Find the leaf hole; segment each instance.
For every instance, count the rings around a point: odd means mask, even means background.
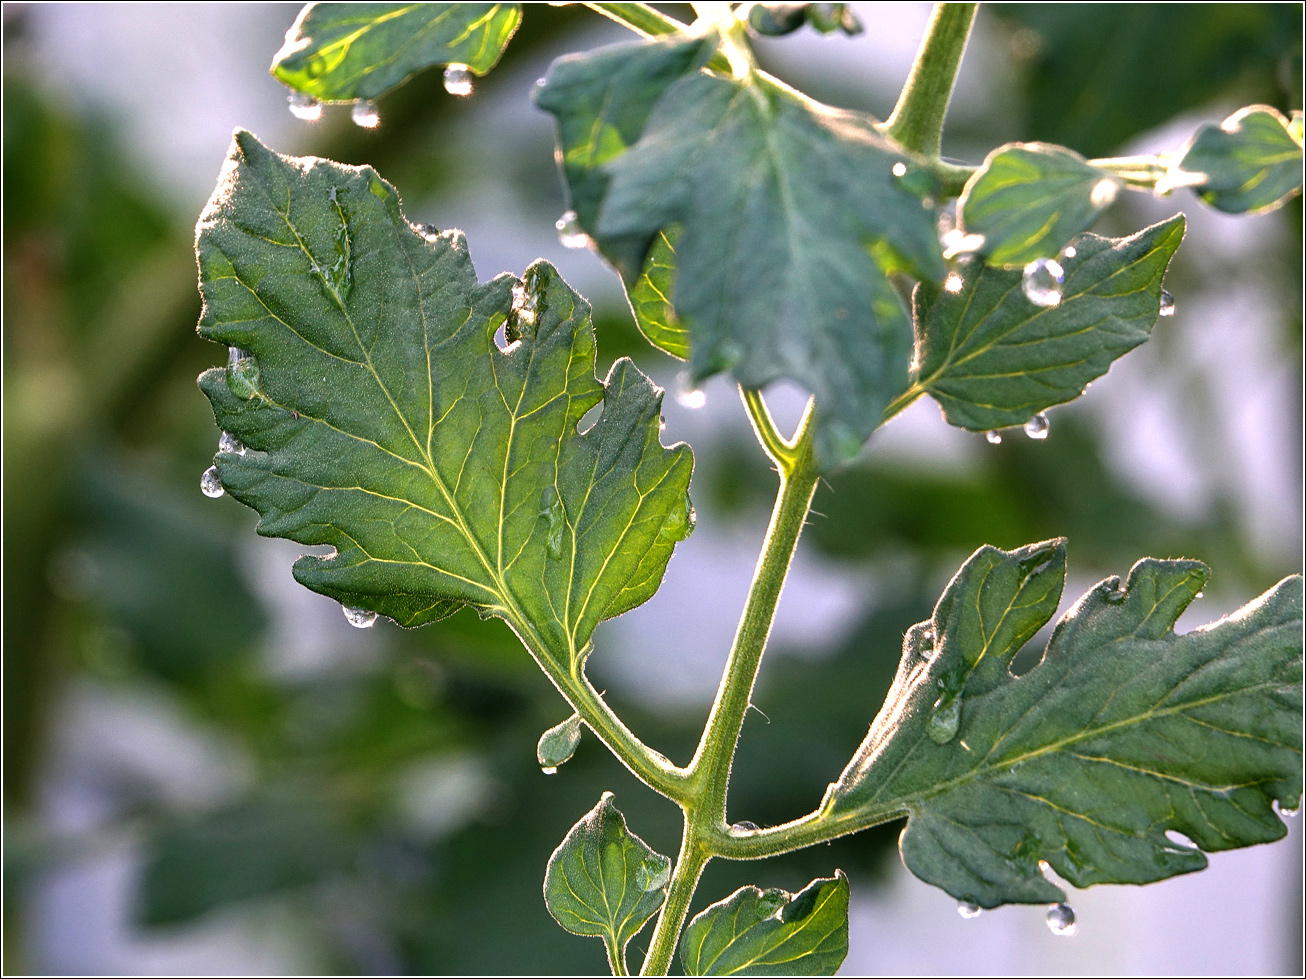
[[[599,401],[584,414],[578,422],[576,430],[578,434],[583,435],[588,433],[598,421],[602,414],[604,405],[604,401]]]
[[[1175,830],[1167,830],[1165,834],[1166,838],[1174,845],[1179,848],[1188,849],[1198,849],[1197,845],[1187,836]]]
[[[498,327],[494,335],[494,340],[495,344],[501,353],[508,353],[515,348],[521,342],[517,340],[509,342],[507,335],[507,320]]]

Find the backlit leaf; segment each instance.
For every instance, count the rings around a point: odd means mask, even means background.
[[[623,815],[613,806],[611,793],[605,793],[596,807],[573,827],[549,859],[543,888],[549,911],[562,927],[577,935],[602,937],[614,962],[622,958],[626,944],[663,905],[670,879],[671,860],[656,852],[628,830]]]
[[[834,878],[814,880],[796,895],[777,888],[763,890],[749,885],[701,912],[688,924],[681,945],[681,958],[688,976],[835,975],[848,952],[848,914],[849,888],[846,876],[839,870]]]
[[[1173,623],[1204,586],[1210,572],[1199,561],[1142,559],[1133,567],[1123,588],[1114,576],[1096,585],[1059,620],[1039,665],[1017,679],[1008,670],[1011,659],[1057,608],[1065,573],[1065,541],[1051,541],[1008,552],[986,546],[975,553],[947,587],[931,619],[909,629],[894,687],[861,748],[827,795],[822,811],[835,821],[870,811],[903,811],[909,816],[899,847],[909,868],[920,877],[977,906],[1061,901],[1064,893],[1041,873],[1040,860],[1078,888],[1099,883],[1146,883],[1206,867],[1205,853],[1280,839],[1287,832],[1273,805],[1298,806],[1302,780],[1302,578],[1294,575],[1225,619],[1179,636]],[[1184,834],[1195,847],[1166,834]]]
[[[588,201],[591,237],[631,286],[640,276],[658,231],[679,226],[672,300],[680,322],[689,332],[691,382],[696,383],[727,369],[746,387],[760,388],[785,377],[815,393],[820,414],[816,437],[818,459],[827,467],[849,458],[879,423],[884,406],[907,386],[910,323],[887,276],[892,270],[937,280],[944,272],[934,221],[933,179],[910,155],[878,132],[869,116],[822,106],[760,73],[738,80],[690,69],[704,53],[684,41],[627,44],[555,62],[536,101],[558,117],[564,168],[578,216]],[[608,132],[580,124],[596,114],[580,115],[571,107],[581,103],[642,124],[600,141],[602,161],[575,172],[567,167],[577,141],[569,132]],[[628,93],[614,82],[625,71],[647,81]],[[678,80],[653,68],[669,63],[675,51]],[[619,100],[629,97],[634,108],[623,113]]]
[[[306,6],[288,32],[284,43],[273,59],[272,75],[290,87],[324,101],[346,101],[376,98],[407,80],[413,73],[433,65],[464,64],[476,75],[485,75],[498,60],[521,20],[520,4],[463,3],[313,3]]]
[[[1184,174],[1206,177],[1193,188],[1205,202],[1222,211],[1234,213],[1258,213],[1274,209],[1302,189],[1303,150],[1299,134],[1294,137],[1289,120],[1269,106],[1251,106],[1238,111],[1218,126],[1206,125],[1196,133],[1180,160],[1179,167]]]
[[[957,207],[964,233],[984,236],[981,251],[991,265],[1022,266],[1037,258],[1054,256],[1077,235],[1089,228],[1101,213],[1113,203],[1121,186],[1117,181],[1069,150],[1048,144],[1009,144],[994,150],[968,182]]]
[[[617,362],[602,385],[594,378],[594,340],[588,305],[543,261],[530,267],[523,283],[506,274],[479,284],[460,231],[424,235],[405,222],[396,192],[370,169],[281,156],[239,132],[215,194],[200,219],[197,244],[205,304],[199,332],[250,355],[199,378],[220,426],[248,449],[218,454],[216,464],[225,490],[260,513],[259,533],[334,547],[332,555],[301,557],[294,569],[298,581],[351,607],[379,612],[409,626],[440,618],[464,604],[508,620],[533,652],[571,670],[583,658],[596,623],[642,603],[656,590],[674,545],[693,529],[687,491],[693,461],[687,445],[665,448],[659,443],[660,391],[626,359]],[[603,414],[588,432],[576,431],[583,415],[602,401]],[[507,345],[500,350],[493,337],[502,325]]]
[[[1059,303],[1050,307],[1034,304],[1022,291],[1022,271],[988,267],[976,257],[963,258],[941,288],[922,282],[915,295],[918,364],[913,389],[934,396],[950,424],[979,431],[1021,424],[1043,409],[1078,398],[1089,382],[1105,373],[1114,360],[1147,340],[1160,311],[1162,277],[1185,232],[1182,214],[1124,239],[1111,239],[1088,234],[1075,241],[1075,255],[1061,257],[1065,278]]]

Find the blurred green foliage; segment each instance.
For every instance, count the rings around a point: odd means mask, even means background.
[[[4,789],[7,826],[27,829],[23,859],[6,861],[12,885],[68,857],[37,821],[36,791],[50,755],[59,702],[74,683],[167,694],[196,722],[223,733],[252,759],[250,776],[209,809],[177,805],[131,781],[118,786],[117,816],[142,836],[148,861],[137,903],[141,927],[177,927],[240,901],[280,899],[326,919],[323,969],[354,972],[591,974],[606,968],[600,943],[577,942],[550,919],[538,887],[546,858],[579,816],[611,789],[632,828],[658,852],[676,853],[679,817],[587,737],[558,777],[543,777],[533,755],[539,732],[563,719],[564,706],[507,629],[466,612],[411,633],[380,626],[367,664],[298,678],[268,669],[274,611],[249,583],[250,516],[233,501],[203,501],[195,484],[214,450],[213,422],[193,380],[215,355],[193,332],[198,313],[191,229],[196,215],[172,213],[160,192],[121,155],[112,125],[69,115],[24,73],[22,15],[6,16],[4,102]],[[1258,554],[1227,504],[1201,522],[1170,517],[1123,483],[1104,463],[1105,434],[1068,412],[1046,443],[1009,438],[970,469],[911,468],[884,456],[832,476],[818,494],[806,546],[850,569],[891,568],[895,584],[827,658],[770,657],[736,761],[731,817],[767,824],[808,811],[860,741],[890,682],[905,627],[927,616],[941,574],[982,542],[1005,547],[1065,534],[1077,567],[1118,574],[1141,555],[1200,558],[1216,569],[1215,588],[1254,595],[1289,570]],[[1178,113],[1232,101],[1298,109],[1301,90],[1300,5],[999,6],[995,26],[1009,37],[1029,123],[1020,138],[1059,141],[1088,156],[1105,153]],[[372,164],[412,201],[458,185],[453,130],[438,73],[424,74],[386,98],[379,132],[333,131],[315,151],[346,162]],[[890,826],[768,863],[760,881],[752,864],[713,863],[693,912],[750,883],[795,889],[842,866],[857,887],[885,867],[898,827]],[[756,445],[738,440],[700,454],[693,491],[702,511],[750,521],[768,505],[775,481]],[[614,706],[644,740],[681,762],[689,758],[701,717],[650,713],[613,695]],[[527,18],[485,91],[592,15],[569,8]],[[641,339],[625,309],[597,310],[600,365],[624,353],[657,370],[670,363]],[[556,185],[547,154],[516,166],[525,197]],[[1300,263],[1300,204],[1291,207],[1282,268],[1291,289]],[[439,826],[414,817],[414,805],[434,793],[445,816]],[[1296,358],[1300,311],[1285,312],[1282,348]],[[6,966],[40,970],[11,939]],[[22,908],[22,888],[8,891],[7,922]]]

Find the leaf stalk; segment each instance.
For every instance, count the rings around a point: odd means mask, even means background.
[[[974,3],[936,3],[910,74],[893,112],[884,127],[886,133],[908,149],[934,159],[939,157],[943,124],[961,60],[971,29],[978,4]]]

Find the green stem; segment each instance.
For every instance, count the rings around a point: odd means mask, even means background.
[[[676,766],[660,753],[644,744],[621,720],[580,670],[567,672],[556,665],[538,634],[525,621],[513,620],[511,624],[542,670],[590,729],[635,776],[659,793],[683,806],[691,797],[690,773]]]
[[[932,158],[938,158],[944,118],[978,3],[940,3],[935,6],[911,72],[892,114],[885,125],[886,133],[908,149]]]
[[[811,401],[793,441],[786,442],[778,433],[761,399],[744,395],[754,427],[780,470],[780,487],[763,548],[712,711],[689,769],[692,782],[704,792],[698,801],[699,813],[717,827],[725,827],[726,793],[731,763],[783,585],[818,481],[812,453],[814,410]]]
[[[685,30],[687,25],[663,14],[647,4],[639,3],[584,3],[585,6],[644,36],[649,37],[675,33]]]
[[[657,921],[648,953],[641,969],[641,975],[667,975],[674,953],[693,895],[702,872],[711,858],[711,853],[701,844],[697,814],[687,809],[681,846],[674,872],[669,885],[667,897]]]
[[[638,3],[584,3],[585,6],[645,37],[654,37],[688,31],[691,26],[667,16],[646,4]],[[707,63],[708,67],[720,72],[731,73],[732,67],[724,54],[718,52]]]

